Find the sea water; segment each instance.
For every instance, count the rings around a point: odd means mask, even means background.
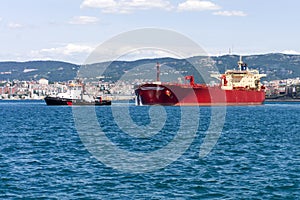
[[[146,156],[150,153],[159,151],[170,144],[180,131],[188,133],[190,124],[197,125],[197,130],[190,134],[186,148],[176,157],[170,156],[177,150],[169,151],[170,155],[160,155],[166,164],[164,167],[155,163],[140,161],[140,168],[134,168],[136,159],[132,161],[132,168],[124,164],[129,160],[124,160],[124,155],[116,155],[120,152],[106,153],[106,160],[101,158],[102,154],[97,155],[90,149],[79,131],[81,127],[76,126],[76,117],[72,108],[67,106],[46,106],[43,101],[0,101],[0,199],[7,199],[170,199],[300,199],[300,125],[299,121],[300,113],[300,103],[275,103],[258,106],[236,106],[226,107],[224,122],[220,121],[221,131],[216,139],[215,144],[206,156],[199,157],[201,146],[204,142],[212,119],[212,107],[190,107],[186,108],[190,113],[199,108],[199,116],[183,120],[181,107],[160,107],[154,108],[147,106],[137,107],[129,103],[92,108],[95,112],[98,124],[106,138],[119,149],[133,155],[145,155],[145,160],[158,159]],[[106,147],[100,146],[95,142],[94,146],[104,153]],[[118,117],[123,117],[122,112],[127,119],[117,122]],[[155,110],[161,114],[156,119]],[[123,111],[128,110],[129,118]],[[85,129],[89,132],[88,123]],[[88,116],[78,116],[84,119]],[[143,128],[148,129],[143,133]],[[107,163],[111,157],[111,163]],[[91,128],[91,132],[96,129]]]

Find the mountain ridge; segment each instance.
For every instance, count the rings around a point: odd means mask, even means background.
[[[96,74],[103,74],[105,81],[111,81],[113,82],[120,79],[125,73],[139,66],[148,65],[153,67],[148,68],[150,73],[155,74],[155,63],[158,62],[172,67],[174,70],[183,71],[187,74],[193,75],[198,72],[193,69],[193,64],[204,58],[210,58],[212,62],[221,73],[228,69],[236,67],[239,59],[239,55],[223,55],[221,56],[213,56],[209,57],[197,56],[185,59],[169,58],[140,59],[132,61],[116,61],[84,65],[80,65],[62,61],[56,61],[52,60],[42,61],[38,60],[34,61],[26,61],[22,62],[10,61],[0,62],[0,80],[13,80],[15,79],[28,81],[31,80],[38,80],[41,78],[47,78],[50,82],[61,81],[66,81],[74,79],[81,70],[86,68],[86,75],[90,77],[97,78]],[[264,80],[276,80],[300,77],[300,55],[285,54],[279,53],[272,53],[268,54],[262,54],[243,56],[243,61],[248,64],[249,68],[258,70],[262,73],[266,73],[268,77]],[[94,73],[94,69],[99,73]],[[207,66],[211,65],[209,62]]]

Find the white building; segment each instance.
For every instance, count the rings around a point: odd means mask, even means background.
[[[49,81],[47,80],[48,79],[42,78],[38,81],[40,85],[48,85],[49,83]]]

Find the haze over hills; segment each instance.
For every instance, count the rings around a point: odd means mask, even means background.
[[[57,61],[40,61],[18,62],[0,62],[0,80],[38,80],[41,78],[47,78],[50,82],[61,81],[66,81],[74,79],[77,75],[78,70],[81,72],[79,76],[91,78],[95,80],[101,78],[107,81],[115,81],[121,79],[124,75],[129,74],[129,79],[144,79],[143,75],[153,75],[150,77],[154,80],[156,76],[155,67],[156,62],[162,63],[162,76],[165,76],[168,82],[167,73],[164,73],[164,69],[174,76],[178,71],[183,75],[197,75],[197,72],[192,65],[200,65],[206,67],[210,67],[209,71],[213,71],[212,65],[215,65],[221,74],[227,69],[231,69],[237,66],[237,62],[239,59],[239,55],[225,55],[223,56],[212,56],[208,61],[206,57],[195,57],[187,59],[164,58],[150,59],[145,59],[133,61],[116,61],[109,63],[100,63],[89,65],[82,65],[82,66],[70,63]],[[292,78],[300,77],[300,55],[272,54],[266,54],[260,55],[243,56],[243,61],[248,64],[248,67],[252,69],[258,69],[262,73],[266,73],[267,77],[263,79],[268,81],[273,80]],[[207,74],[201,74],[205,76]],[[201,81],[199,79],[195,81]]]

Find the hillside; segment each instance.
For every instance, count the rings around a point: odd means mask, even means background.
[[[8,80],[6,79],[12,80],[16,79],[19,80],[38,80],[41,78],[45,78],[51,81],[64,81],[73,79],[76,75],[76,74],[80,66],[73,64],[64,62],[54,61],[31,61],[27,62],[0,62],[0,80]]]
[[[222,74],[227,69],[231,69],[237,66],[237,61],[239,60],[239,56],[235,55],[224,55],[226,56],[212,57],[210,61],[205,57],[194,57],[186,60],[170,58],[149,59],[145,59],[134,61],[116,61],[109,63],[99,63],[91,65],[87,65],[81,66],[70,63],[55,61],[41,61],[19,62],[0,62],[0,80],[12,80],[16,79],[21,80],[37,80],[41,78],[45,78],[52,82],[55,81],[67,81],[75,78],[79,69],[80,69],[80,76],[95,79],[99,79],[102,74],[106,77],[102,78],[108,81],[115,81],[127,75],[126,79],[137,79],[149,77],[155,79],[155,66],[156,62],[162,63],[162,77],[167,79],[163,81],[168,81],[168,74],[176,75],[179,71],[183,75],[191,74],[196,75],[196,81],[201,81],[201,77],[197,75],[197,72],[193,66],[200,67],[197,69],[205,69],[204,71],[213,71],[212,65],[215,65]],[[269,80],[293,78],[300,77],[300,55],[270,54],[263,55],[258,55],[244,56],[243,61],[247,63],[250,69],[257,69],[262,73],[266,73],[268,77],[263,80]],[[204,76],[208,76],[208,74],[201,74]]]

